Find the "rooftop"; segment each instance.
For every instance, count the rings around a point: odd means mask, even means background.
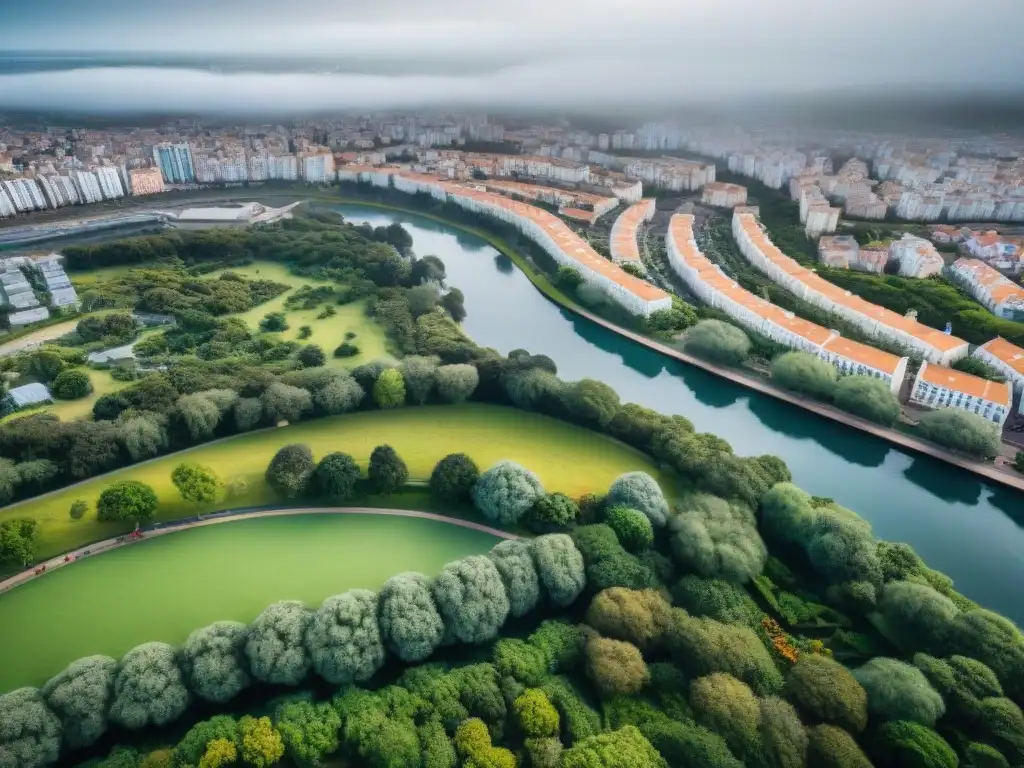
[[[933,365],[926,362],[921,367],[917,378],[933,385],[963,393],[970,396],[1009,406],[1012,402],[1012,389],[1009,383],[1003,382],[995,382],[942,366]]]
[[[984,350],[1020,374],[1024,376],[1024,349],[1020,348],[1000,337],[996,337],[982,345],[978,348]]]

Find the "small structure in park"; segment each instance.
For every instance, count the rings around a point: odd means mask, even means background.
[[[0,404],[0,411],[5,415],[32,406],[52,402],[52,396],[49,390],[43,383],[30,383],[12,389],[6,394]]]
[[[293,209],[302,203],[297,202],[281,208],[270,208],[254,201],[233,206],[192,208],[187,208],[175,214],[168,214],[167,222],[170,226],[180,229],[199,229],[217,227],[246,227],[254,224],[275,222],[282,219],[291,218]]]

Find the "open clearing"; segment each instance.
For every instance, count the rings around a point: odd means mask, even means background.
[[[560,491],[574,497],[590,491],[604,492],[617,475],[634,470],[648,471],[670,492],[672,488],[647,456],[607,437],[551,418],[504,407],[476,404],[456,406],[419,406],[386,411],[373,411],[326,418],[234,437],[130,467],[36,498],[12,505],[0,511],[0,520],[34,516],[40,524],[38,556],[45,557],[120,533],[131,526],[95,521],[95,503],[103,489],[118,481],[136,480],[151,484],[160,500],[157,519],[170,520],[219,509],[273,504],[280,501],[264,482],[265,468],[280,446],[291,443],[308,443],[317,459],[334,450],[349,453],[365,470],[372,448],[385,443],[393,446],[408,465],[412,479],[427,479],[437,461],[449,453],[463,452],[471,456],[483,471],[504,458],[515,461],[537,473],[548,491]],[[169,480],[172,469],[183,460],[208,466],[237,488],[232,497],[200,506],[183,501]],[[90,513],[80,521],[71,520],[68,509],[77,498],[90,502]]]
[[[76,658],[99,653],[118,657],[135,645],[149,641],[182,642],[192,630],[226,618],[249,623],[268,605],[279,600],[297,599],[314,608],[329,596],[355,588],[377,589],[390,576],[412,569],[433,576],[449,561],[487,551],[499,540],[492,535],[428,519],[366,515],[307,515],[243,520],[184,531],[141,542],[59,569],[0,596],[0,659],[0,693],[24,685],[40,685]]]

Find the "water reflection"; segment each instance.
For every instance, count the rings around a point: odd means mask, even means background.
[[[498,271],[505,274],[512,274],[515,270],[515,264],[508,256],[500,252],[496,252],[493,258],[494,263]]]
[[[916,456],[903,473],[906,478],[932,496],[946,502],[957,502],[973,506],[978,504],[982,496],[982,483],[969,474],[957,471],[933,459],[923,456]]]

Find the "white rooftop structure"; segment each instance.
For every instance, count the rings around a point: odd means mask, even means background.
[[[16,309],[27,309],[39,306],[40,303],[32,290],[9,293],[7,299],[7,303]]]
[[[11,404],[16,408],[21,408],[29,406],[52,401],[52,397],[50,392],[46,386],[40,383],[32,383],[11,389],[7,394]]]
[[[51,301],[51,306],[54,307],[75,305],[78,301],[77,293],[73,287],[54,288],[50,291]]]
[[[90,353],[87,357],[88,363],[111,363],[124,360],[134,359],[134,342],[129,344],[101,351]]]
[[[255,202],[248,202],[236,206],[187,208],[174,215],[169,215],[168,223],[179,228],[192,228],[216,226],[247,226],[252,224],[272,222],[284,218],[290,218],[292,209],[301,203],[296,203],[280,208],[270,208]]]
[[[13,327],[18,327],[45,320],[49,318],[49,310],[44,307],[37,307],[32,309],[28,309],[10,314],[8,317],[9,324]]]

